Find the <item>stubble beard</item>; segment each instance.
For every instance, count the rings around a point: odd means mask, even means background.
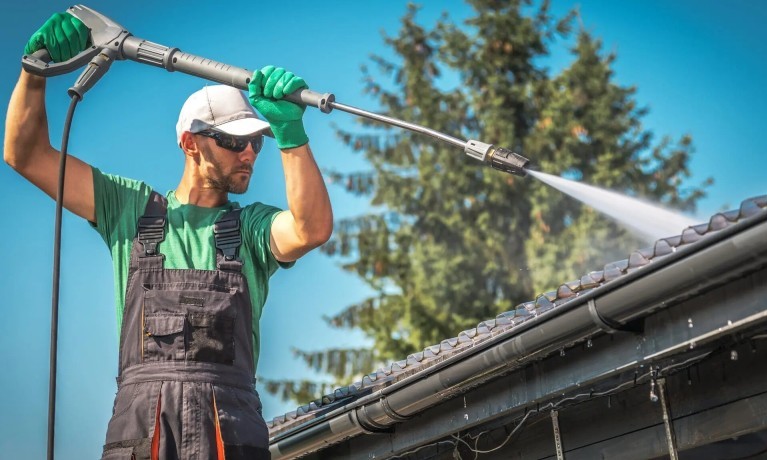
[[[224,173],[224,168],[211,151],[204,146],[201,150],[203,158],[211,164],[212,168],[212,172],[204,177],[206,185],[212,189],[221,191],[225,193],[242,194],[246,192],[249,186],[250,178],[250,174],[243,178],[235,177],[235,175],[239,176],[239,173],[231,174]]]

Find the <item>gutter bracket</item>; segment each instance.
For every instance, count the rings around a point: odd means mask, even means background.
[[[589,313],[594,324],[602,330],[608,333],[612,334],[616,332],[630,332],[636,334],[642,334],[644,331],[644,320],[640,318],[634,321],[625,324],[621,324],[608,318],[603,317],[597,310],[594,298],[587,302]]]

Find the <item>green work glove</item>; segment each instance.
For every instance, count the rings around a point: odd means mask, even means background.
[[[62,62],[70,59],[85,49],[89,40],[89,30],[84,23],[69,13],[55,13],[33,34],[25,46],[24,53],[28,55],[46,47],[51,58],[55,62]]]
[[[305,110],[304,106],[282,99],[285,95],[290,94],[299,89],[308,87],[302,78],[298,77],[282,68],[271,66],[266,66],[260,70],[255,71],[249,84],[249,101],[268,122],[280,149],[294,148],[308,143],[308,138],[303,125],[302,117]]]

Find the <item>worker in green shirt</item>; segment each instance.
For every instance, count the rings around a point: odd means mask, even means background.
[[[145,183],[105,173],[73,157],[68,157],[63,206],[89,221],[110,248],[115,273],[117,321],[120,338],[118,386],[113,415],[108,426],[102,459],[269,459],[268,434],[255,388],[255,371],[260,351],[259,321],[268,290],[268,279],[280,267],[289,267],[295,260],[327,241],[332,231],[332,210],[321,173],[312,154],[302,120],[304,108],[282,97],[306,86],[305,81],[284,69],[268,66],[254,72],[247,96],[237,89],[220,85],[208,86],[191,95],[181,109],[176,128],[178,144],[183,154],[184,168],[177,188],[161,195]],[[10,101],[6,122],[4,160],[48,195],[55,196],[58,177],[58,152],[50,145],[45,107],[45,79],[22,71]],[[283,210],[257,202],[243,206],[229,200],[229,193],[242,194],[247,190],[255,161],[266,134],[274,137],[281,152],[289,209]],[[25,49],[26,54],[45,48],[55,62],[66,61],[89,46],[89,30],[76,17],[66,13],[55,14],[31,37]]]

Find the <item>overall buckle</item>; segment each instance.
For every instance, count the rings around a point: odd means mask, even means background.
[[[164,240],[165,232],[166,216],[141,216],[138,221],[138,241],[143,245],[144,251],[143,257],[157,256],[157,245]]]
[[[242,241],[240,230],[241,226],[239,216],[239,209],[228,213],[232,216],[224,220],[217,221],[214,225],[214,236],[216,248],[221,250],[226,261],[232,261],[237,259],[237,253]]]

